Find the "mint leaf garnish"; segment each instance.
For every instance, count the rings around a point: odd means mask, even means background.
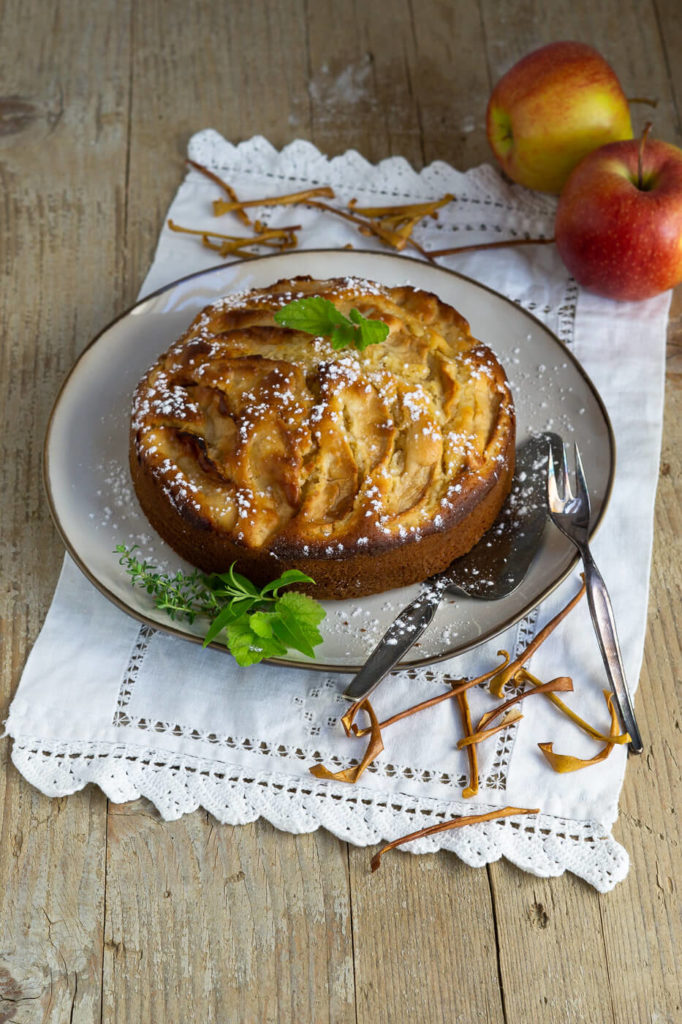
[[[388,325],[381,320],[376,320],[368,318],[364,318],[357,309],[352,308],[349,315],[359,334],[354,341],[356,348],[362,351],[370,345],[382,342],[387,336],[389,332]]]
[[[308,652],[308,656],[314,657],[313,647],[317,645],[322,641],[322,637],[317,627],[324,616],[324,612],[318,603],[307,595],[295,592],[289,592],[281,597],[277,606],[277,610],[281,623],[281,627],[278,632],[278,624],[273,624],[276,633],[283,641],[288,634],[292,646],[303,652]]]
[[[325,616],[324,610],[318,602],[308,595],[297,592],[289,592],[280,598],[279,609],[285,608],[295,616],[301,629],[305,630],[311,642],[316,643],[320,642],[317,638],[319,634],[316,627],[322,622]]]
[[[264,585],[260,591],[260,595],[265,595],[271,592],[274,597],[278,597],[278,592],[282,587],[291,585],[295,583],[309,583],[313,582],[310,577],[297,569],[286,570],[278,579]],[[310,600],[324,615],[323,611],[317,602],[310,598],[305,599]],[[301,597],[306,595],[297,595]]]
[[[389,335],[389,326],[380,319],[365,318],[357,309],[352,308],[348,318],[338,310],[331,301],[320,296],[312,296],[306,298],[294,300],[273,314],[275,321],[282,326],[314,335],[329,338],[334,349],[341,349],[352,345],[361,351],[370,345],[380,343]]]
[[[273,637],[260,637],[252,627],[252,616],[243,615],[232,622],[227,628],[228,646],[238,665],[245,667],[259,662],[268,657],[283,656],[286,652],[286,646]]]
[[[315,335],[328,336],[335,327],[347,324],[347,319],[334,305],[331,301],[320,296],[312,296],[292,301],[273,314],[276,322],[283,326]]]
[[[180,571],[174,574],[160,572],[151,564],[135,557],[135,549],[119,545],[116,550],[133,586],[142,588],[153,597],[156,607],[166,612],[172,619],[183,618],[192,623],[198,615],[211,619],[203,641],[205,646],[224,632],[230,651],[239,665],[247,666],[271,657],[281,657],[289,650],[297,650],[311,658],[315,657],[314,647],[323,641],[317,626],[325,617],[324,608],[310,596],[295,592],[279,593],[282,589],[297,583],[314,583],[311,578],[298,570],[287,570],[277,579],[259,588],[232,567],[226,573],[206,575],[196,570],[189,575]]]

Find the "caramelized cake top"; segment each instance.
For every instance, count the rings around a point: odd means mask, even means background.
[[[505,374],[491,350],[471,336],[466,319],[434,295],[408,286],[386,287],[357,277],[320,280],[296,277],[265,288],[227,296],[202,310],[178,342],[157,360],[138,386],[133,403],[132,442],[135,458],[155,480],[175,512],[195,528],[216,531],[246,549],[337,556],[342,552],[377,550],[451,526],[480,489],[480,480],[497,474],[513,447],[514,412]],[[346,315],[355,307],[364,317],[382,319],[390,328],[386,340],[360,351],[354,348],[335,350],[328,339],[279,326],[272,315],[292,300],[322,295]]]

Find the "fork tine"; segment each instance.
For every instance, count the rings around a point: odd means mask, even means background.
[[[574,443],[574,449],[575,465],[576,469],[575,473],[577,498],[583,505],[587,512],[588,518],[590,514],[590,503],[589,494],[582,461],[577,443]]]
[[[555,470],[555,460],[551,442],[550,440],[548,448],[547,492],[549,506],[553,511],[560,501],[558,494]]]
[[[562,468],[563,472],[563,501],[571,500],[573,496],[571,488],[570,476],[568,467],[566,446],[565,442],[562,446],[563,456],[563,464]]]

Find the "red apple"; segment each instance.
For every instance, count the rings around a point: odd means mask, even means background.
[[[558,194],[574,167],[590,151],[610,142],[632,138],[631,120],[627,100],[612,68],[594,48],[583,43],[564,41],[550,44],[532,52],[512,67],[495,86],[487,106],[486,129],[491,147],[503,169],[511,179],[529,188]]]
[[[682,281],[682,150],[665,142],[646,139],[646,132],[643,139],[609,144],[585,157],[571,175],[559,199],[555,228],[556,245],[564,263],[578,282],[598,294],[620,300],[641,300],[671,288]]]

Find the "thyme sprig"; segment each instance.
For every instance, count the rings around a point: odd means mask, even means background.
[[[296,584],[313,583],[312,578],[297,570],[287,570],[278,578],[259,588],[231,566],[227,573],[206,575],[198,570],[188,573],[179,570],[174,574],[163,572],[146,560],[141,561],[135,553],[136,546],[118,545],[115,550],[133,585],[144,590],[153,597],[155,606],[174,620],[181,619],[193,623],[198,616],[210,619],[204,641],[204,647],[224,633],[228,648],[239,665],[247,666],[271,657],[281,657],[291,650],[296,650],[311,658],[315,657],[314,647],[323,641],[317,626],[326,615],[318,601],[301,592],[282,590]]]

